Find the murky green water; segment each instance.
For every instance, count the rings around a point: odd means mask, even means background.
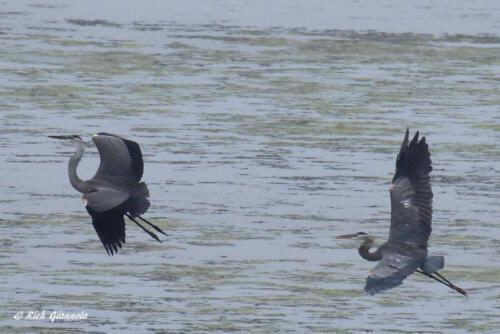
[[[335,29],[271,24],[195,23],[185,19],[134,19],[133,10],[117,21],[109,11],[91,18],[65,2],[33,2],[0,9],[0,105],[2,130],[0,134],[1,179],[0,260],[1,333],[117,333],[320,332],[345,333],[373,332],[432,333],[498,332],[500,305],[499,224],[500,162],[500,38],[497,30],[467,33],[395,32],[380,30]],[[407,126],[427,137],[433,158],[434,222],[429,251],[446,256],[445,276],[470,292],[468,299],[424,277],[410,276],[402,286],[373,297],[362,294],[366,275],[373,265],[360,259],[353,243],[335,239],[336,235],[366,230],[383,242],[388,232],[390,207],[387,188],[392,177],[395,157]],[[127,225],[127,244],[117,256],[107,257],[76,192],[67,181],[66,165],[73,148],[45,137],[50,134],[80,134],[83,138],[102,131],[120,134],[141,143],[152,204],[147,216],[170,234],[162,244],[156,243],[134,225]],[[92,177],[99,162],[95,147],[90,147],[78,171],[82,177]],[[87,320],[52,322],[47,318],[52,311],[88,313]],[[16,312],[47,311],[46,320],[13,320]],[[474,8],[467,9],[471,15],[479,14]]]

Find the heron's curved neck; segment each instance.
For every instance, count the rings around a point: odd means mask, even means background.
[[[77,144],[77,149],[73,156],[70,159],[68,165],[68,173],[70,182],[75,189],[82,193],[88,193],[88,182],[80,179],[77,174],[77,168],[80,161],[85,151],[84,144],[79,142]]]
[[[363,242],[359,248],[358,247],[358,251],[361,257],[367,260],[372,261],[378,261],[382,259],[382,256],[379,249],[378,249],[374,252],[370,252],[370,248],[372,247],[373,243],[373,239],[370,237],[365,237]]]

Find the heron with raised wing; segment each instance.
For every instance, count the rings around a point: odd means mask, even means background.
[[[108,255],[113,255],[125,242],[125,223],[124,216],[126,216],[157,241],[161,242],[157,235],[140,224],[138,219],[147,224],[162,234],[166,235],[161,229],[141,216],[148,210],[150,203],[148,199],[149,193],[146,183],[140,182],[143,175],[143,164],[142,153],[137,143],[108,133],[99,133],[91,137],[100,154],[100,164],[96,173],[90,180],[81,180],[77,174],[77,167],[85,151],[85,142],[78,135],[60,136],[48,136],[53,139],[68,140],[76,145],[76,151],[69,161],[68,166],[69,179],[72,186],[78,191],[83,193],[82,199],[86,204],[86,208],[92,219],[92,223]]]
[[[429,175],[432,169],[429,149],[424,136],[419,140],[418,130],[410,143],[408,128],[396,161],[396,170],[390,187],[391,209],[391,220],[389,236],[386,242],[373,252],[370,251],[375,240],[369,235],[363,232],[339,236],[338,239],[356,238],[361,239],[362,243],[358,249],[360,256],[369,261],[380,261],[372,270],[366,280],[365,292],[372,295],[400,285],[404,279],[416,271],[436,280],[462,294],[467,295],[466,291],[456,286],[437,272],[444,267],[444,256],[428,255],[427,248],[428,239],[431,233],[432,211],[432,201],[433,195]]]

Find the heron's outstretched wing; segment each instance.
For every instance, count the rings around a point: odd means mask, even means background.
[[[125,228],[124,213],[124,204],[107,211],[101,212],[96,211],[89,205],[85,206],[92,219],[92,223],[98,235],[108,254],[109,255],[113,255],[125,242]]]
[[[120,183],[130,181],[126,183],[138,182],[142,178],[143,172],[143,164],[142,153],[139,146],[136,142],[125,139],[118,136],[106,133],[100,133],[92,137],[100,155],[100,165],[93,179],[97,179],[113,183]]]
[[[429,149],[424,137],[419,141],[419,133],[417,132],[411,142],[408,144],[409,132],[407,129],[405,137],[396,161],[396,172],[393,179],[391,187],[391,222],[389,238],[387,244],[390,245],[398,245],[403,250],[409,251],[413,249],[427,250],[427,241],[431,233],[432,209],[432,201],[433,195],[430,182],[429,174],[432,169]]]
[[[385,251],[382,260],[374,268],[370,273],[366,281],[365,292],[372,295],[397,286],[400,285],[405,278],[413,273],[419,266],[422,260],[420,257],[407,256],[400,254],[396,251]]]

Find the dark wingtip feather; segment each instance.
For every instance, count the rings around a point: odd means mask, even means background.
[[[419,135],[419,131],[417,131],[414,136],[409,146],[411,147],[412,146],[416,145],[418,142]]]
[[[409,129],[407,128],[403,142],[401,147],[401,151],[403,151],[408,145],[409,133]]]
[[[424,136],[419,140],[419,131],[416,132],[410,143],[408,143],[409,135],[409,130],[407,129],[401,148],[396,160],[396,171],[392,181],[393,184],[400,176],[409,176],[411,180],[413,175],[417,169],[425,168],[426,172],[429,173],[432,169],[429,149]]]
[[[400,151],[397,157],[397,160],[399,160],[400,156],[402,156],[404,152],[408,149],[409,131],[408,127],[405,134],[405,136],[401,145]]]
[[[102,243],[108,255],[111,256],[118,252],[118,249],[122,249],[122,243],[125,244],[125,222],[123,216],[123,209],[121,206],[105,212],[98,212],[88,205],[85,207],[92,218],[92,223],[100,240]]]
[[[132,161],[132,165],[131,167],[134,172],[135,172],[137,180],[138,181],[142,178],[144,169],[143,158],[141,150],[139,144],[133,141],[121,138],[127,147],[128,150]]]

